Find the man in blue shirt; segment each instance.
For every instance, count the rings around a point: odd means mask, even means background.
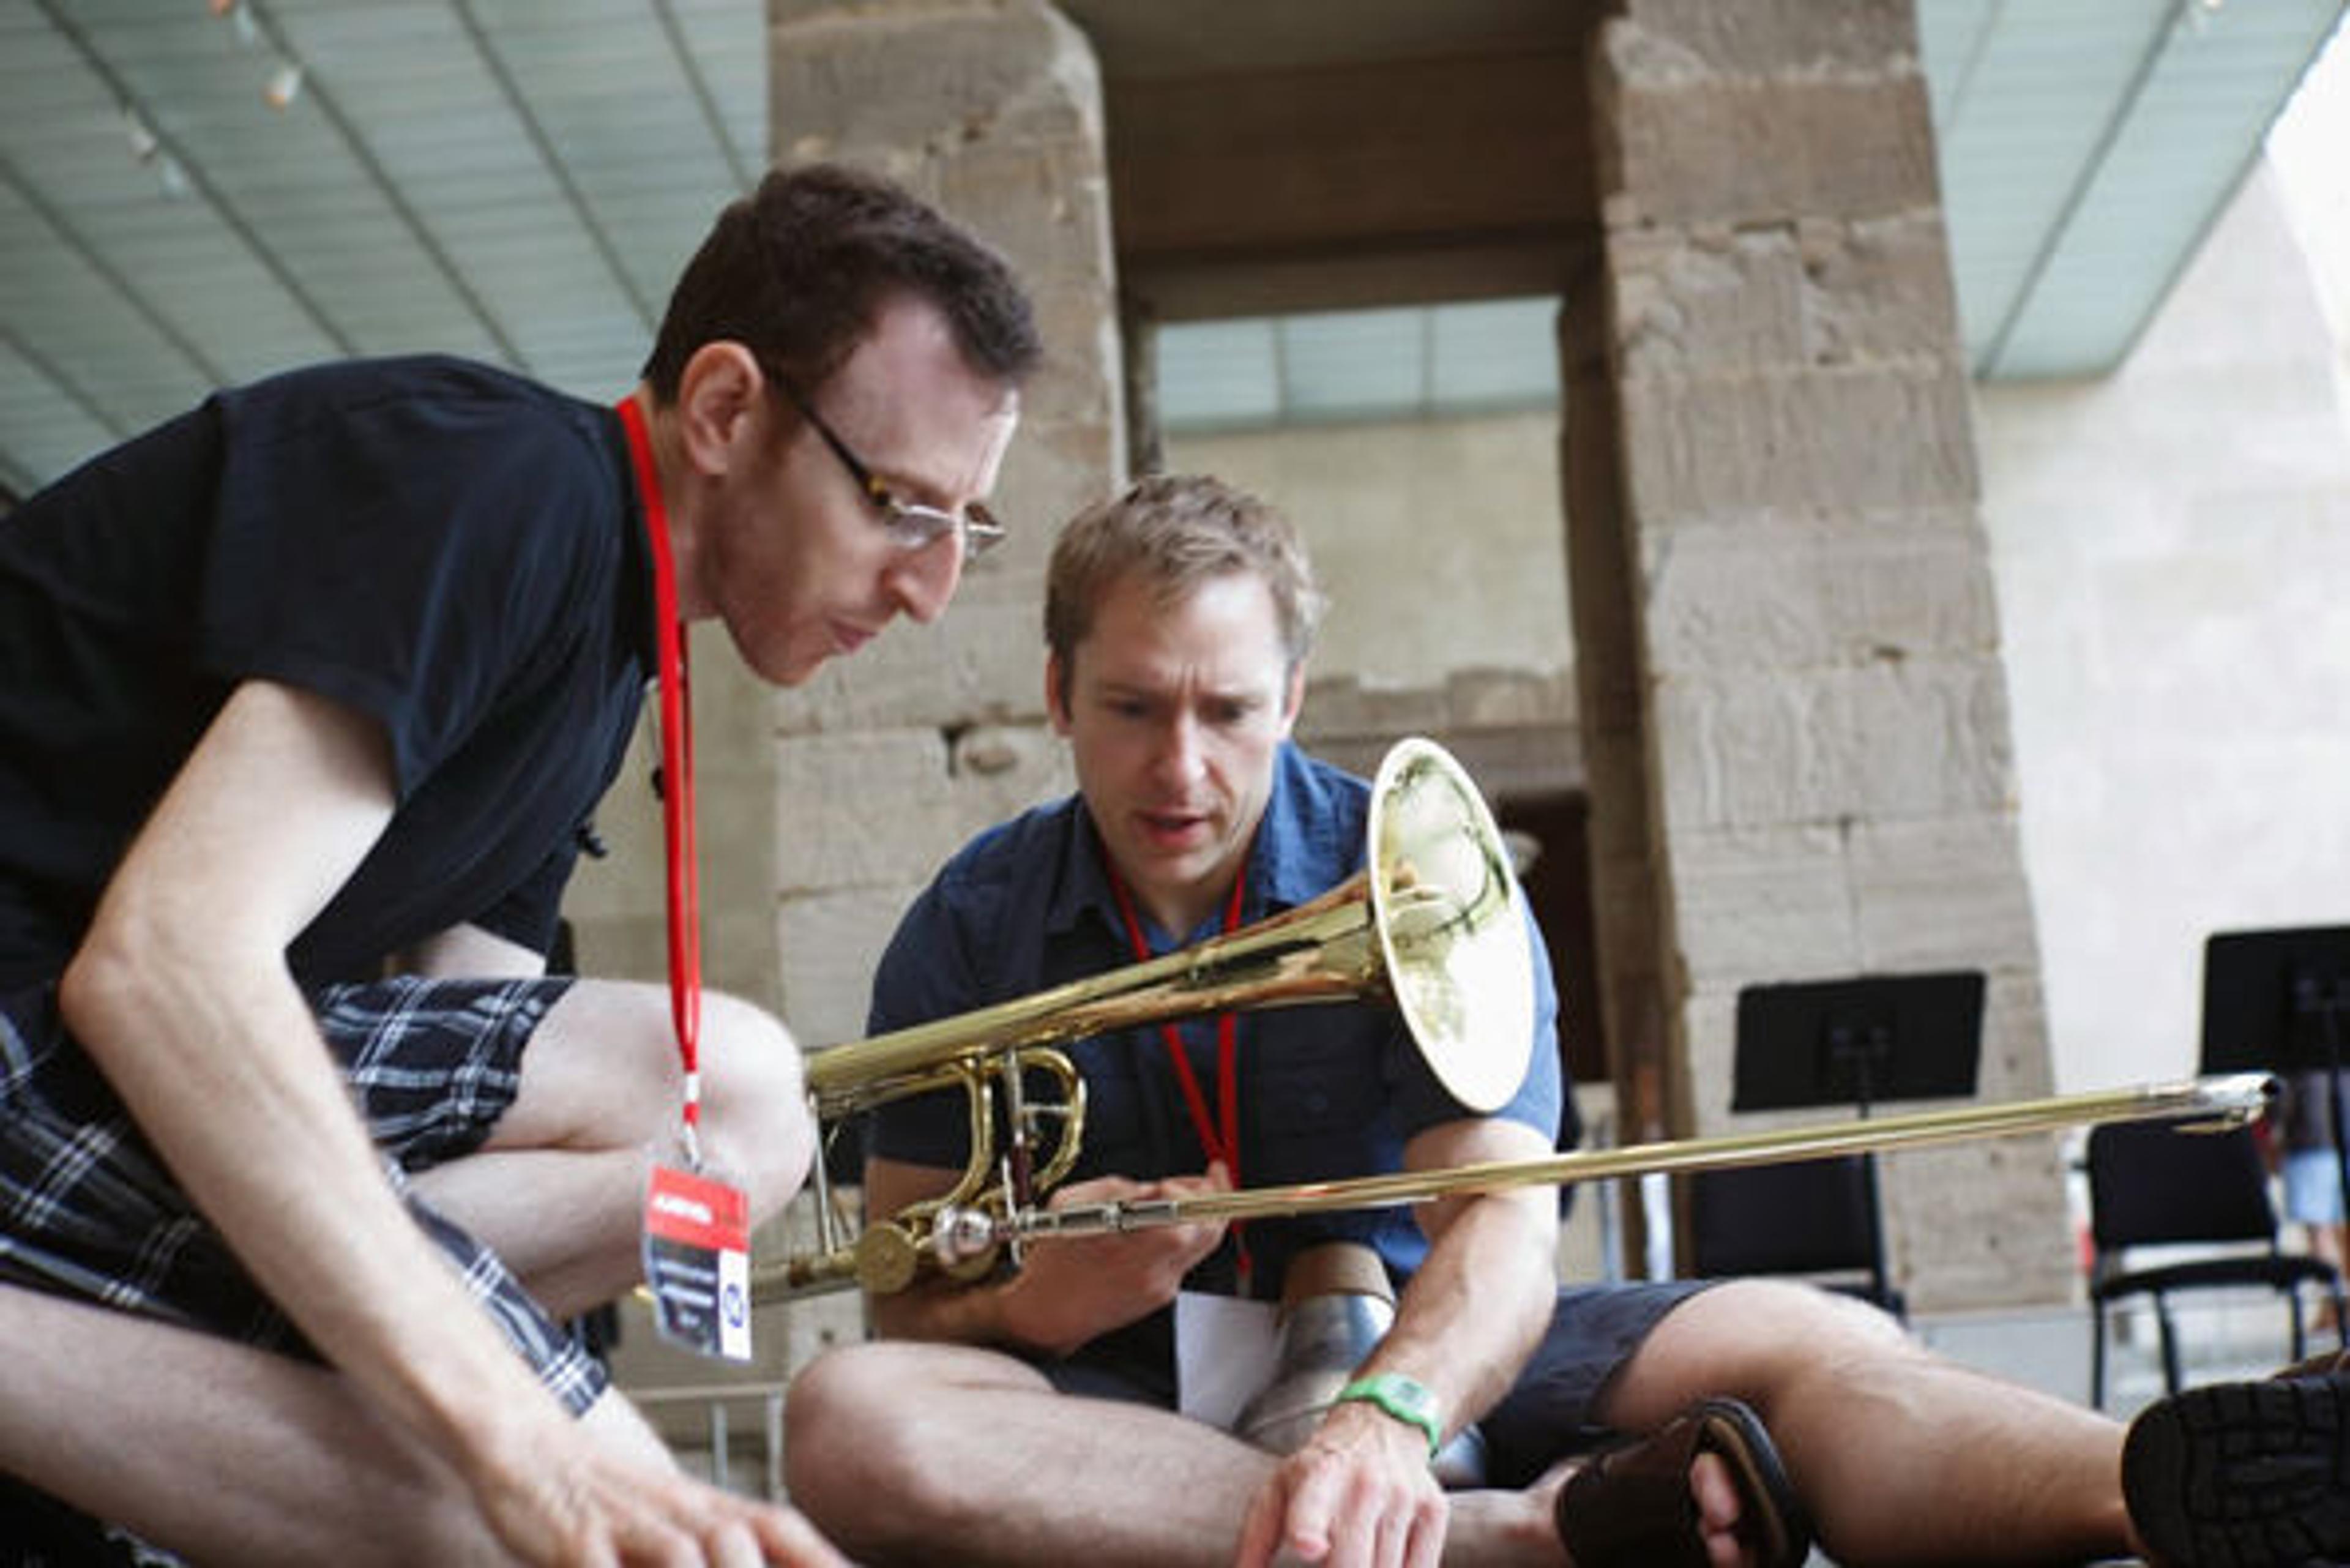
[[[1929,1357],[1874,1308],[1804,1287],[1762,1281],[1557,1288],[1555,1195],[1524,1189],[1450,1196],[1402,1211],[1170,1227],[1030,1245],[1020,1266],[971,1283],[932,1277],[871,1303],[879,1342],[832,1352],[794,1385],[787,1451],[794,1498],[857,1556],[878,1563],[923,1560],[949,1542],[958,1563],[1266,1563],[1277,1553],[1347,1563],[1776,1563],[1801,1561],[1807,1507],[1839,1560],[2033,1561],[2126,1552],[2114,1424]],[[1063,534],[1047,576],[1045,701],[1073,752],[1080,794],[985,833],[948,865],[907,916],[876,977],[873,1023],[883,1030],[958,1013],[1191,943],[1315,896],[1362,864],[1365,786],[1290,746],[1318,605],[1301,545],[1272,509],[1210,479],[1156,477],[1086,513]],[[1382,1009],[1319,1005],[1132,1030],[1073,1048],[1091,1091],[1085,1156],[1056,1203],[1136,1198],[1545,1156],[1561,1106],[1549,974],[1540,969],[1532,1069],[1509,1104],[1481,1116],[1450,1099]],[[1302,1302],[1295,1277],[1353,1246],[1378,1260],[1349,1290],[1396,1292],[1390,1322],[1289,1453],[1273,1454],[1180,1415],[1168,1316],[1180,1288]],[[933,1096],[882,1106],[870,1131],[866,1199],[877,1217],[944,1192],[964,1162],[962,1101]],[[1488,1485],[1446,1495],[1431,1472],[1433,1450],[1474,1422],[1482,1429]],[[1579,1468],[1569,1458],[1595,1429],[1656,1436]]]

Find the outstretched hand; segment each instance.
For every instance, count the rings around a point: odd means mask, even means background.
[[[1449,1519],[1449,1504],[1429,1465],[1426,1441],[1419,1432],[1366,1404],[1336,1406],[1305,1447],[1286,1458],[1253,1500],[1243,1524],[1236,1568],[1264,1568],[1279,1557],[1353,1568],[1369,1564],[1437,1568]]]
[[[796,1511],[731,1493],[610,1449],[573,1427],[565,1441],[552,1442],[524,1457],[525,1469],[475,1478],[475,1496],[500,1541],[521,1561],[551,1568],[847,1568],[847,1562]]]
[[[1021,1343],[1056,1355],[1066,1355],[1102,1334],[1136,1321],[1174,1300],[1185,1274],[1220,1244],[1225,1229],[1222,1220],[1147,1227],[1122,1233],[1042,1241],[1029,1247],[1019,1274],[1003,1287],[1004,1328]],[[1232,1190],[1229,1177],[1221,1162],[1201,1176],[1145,1182],[1110,1176],[1071,1184],[1054,1192],[1048,1207],[1164,1199]]]

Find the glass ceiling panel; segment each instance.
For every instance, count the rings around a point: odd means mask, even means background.
[[[1428,395],[1431,411],[1555,405],[1560,396],[1555,331],[1560,302],[1553,296],[1451,305],[1430,311],[1432,361]]]
[[[1273,318],[1254,318],[1162,327],[1156,336],[1159,420],[1168,430],[1198,430],[1278,422],[1282,411]]]
[[[2261,138],[2298,80],[2297,66],[2313,58],[2337,21],[2337,0],[2269,0],[2265,5],[2196,10],[2170,26],[2120,135],[2080,198],[2026,308],[1999,343],[1989,372],[2010,377],[2074,375],[2116,364],[2144,324],[2143,301],[2161,297],[2260,151]]]
[[[1293,420],[1376,417],[1383,413],[1418,410],[1421,404],[1425,366],[1426,310],[1388,309],[1376,311],[1318,313],[1284,318],[1278,327],[1284,414]]]
[[[1509,300],[1168,325],[1158,329],[1159,419],[1168,431],[1201,431],[1274,424],[1436,416],[1506,408],[1555,406],[1558,397],[1554,296]]]

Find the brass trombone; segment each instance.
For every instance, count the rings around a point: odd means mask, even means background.
[[[755,1272],[753,1299],[767,1301],[854,1284],[880,1294],[905,1288],[928,1266],[969,1278],[1003,1249],[1038,1240],[1212,1219],[1229,1220],[1403,1204],[1456,1193],[1813,1158],[1852,1150],[2000,1137],[2100,1121],[2194,1115],[2239,1121],[2262,1110],[2274,1085],[2253,1075],[1459,1168],[1151,1200],[1045,1208],[1043,1199],[1073,1168],[1082,1146],[1085,1082],[1059,1044],[1118,1029],[1202,1013],[1317,1002],[1390,1002],[1433,1073],[1465,1109],[1489,1112],[1509,1100],[1523,1077],[1533,1038],[1531,930],[1503,845],[1481,794],[1456,762],[1434,742],[1412,738],[1388,752],[1372,785],[1364,871],[1309,903],[1189,950],[979,1010],[812,1054],[806,1064],[808,1093],[820,1127],[905,1096],[960,1087],[966,1096],[972,1155],[949,1191],[846,1235],[819,1158],[815,1166],[816,1248]],[[1050,1082],[1046,1096],[1032,1093],[1029,1074]]]
[[[903,1288],[927,1262],[944,1262],[931,1243],[939,1213],[1013,1215],[1032,1209],[1072,1168],[1082,1146],[1084,1080],[1057,1045],[1119,1028],[1210,1012],[1339,1001],[1391,1000],[1438,1079],[1469,1110],[1488,1111],[1508,1101],[1523,1079],[1531,1045],[1533,998],[1530,930],[1503,844],[1479,792],[1450,754],[1427,740],[1406,740],[1388,752],[1372,785],[1364,870],[1315,899],[1226,936],[1160,958],[976,1011],[812,1054],[806,1081],[819,1125],[910,1095],[960,1086],[967,1098],[972,1156],[950,1191],[844,1238],[819,1159],[816,1169],[817,1251],[761,1272],[753,1289],[759,1300],[855,1283],[881,1293]],[[1027,1075],[1041,1072],[1054,1085],[1049,1098],[1030,1094]],[[998,1149],[996,1106],[1000,1096],[1006,1133]]]

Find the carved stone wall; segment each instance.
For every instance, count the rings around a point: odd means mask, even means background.
[[[1611,1037],[1656,1051],[1652,1108],[1673,1133],[1727,1130],[1736,995],[1750,983],[1953,969],[1986,971],[1990,991],[1980,1091],[1993,1100],[2046,1094],[2051,1080],[2032,912],[2021,859],[2008,708],[1927,100],[1909,6],[1899,0],[1628,0],[1596,52],[1604,230],[1598,288],[1570,298],[1569,379],[1598,427],[1568,440],[1573,570],[1607,974],[1618,988]],[[1917,1307],[2061,1299],[2072,1281],[2054,1142],[2044,1138],[1890,1156],[1884,1168],[1890,1255]]]

